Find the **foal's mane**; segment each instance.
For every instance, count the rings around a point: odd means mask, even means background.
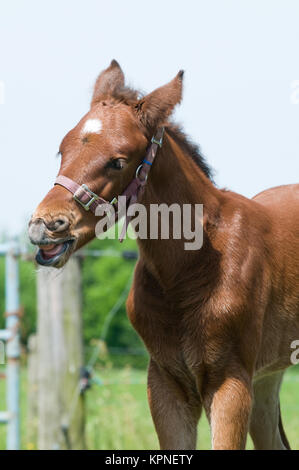
[[[172,123],[166,125],[165,129],[170,136],[184,151],[188,155],[189,155],[196,164],[211,181],[213,180],[213,170],[207,162],[204,156],[201,154],[199,146],[193,142],[191,140],[183,131],[178,125]]]
[[[188,155],[211,181],[213,181],[213,170],[207,162],[204,156],[201,154],[199,146],[193,142],[191,140],[183,131],[180,126],[173,123],[168,122],[165,126],[165,130],[170,136],[184,151]],[[131,106],[135,104],[137,99],[143,95],[135,89],[128,87],[123,87],[122,89],[118,89],[113,92],[112,96],[115,101],[123,103],[127,105]]]

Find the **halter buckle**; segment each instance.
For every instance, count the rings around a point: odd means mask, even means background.
[[[164,132],[164,128],[161,129],[162,133],[161,136],[159,140],[157,139],[156,139],[155,135],[152,136],[151,143],[153,143],[157,144],[161,149],[162,147]]]
[[[83,184],[78,189],[74,194],[73,197],[74,201],[75,199],[87,212],[90,208],[90,207],[95,201],[100,199],[99,196],[94,193],[89,189],[87,185]],[[82,196],[78,196],[76,193],[81,189],[83,189],[85,193],[88,193],[91,197],[89,201],[85,203],[80,199]]]

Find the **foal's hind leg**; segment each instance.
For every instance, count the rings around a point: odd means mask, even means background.
[[[148,381],[148,398],[152,416],[158,436],[161,450],[193,450],[196,448],[197,426],[201,410],[201,406],[198,402],[191,405],[185,392],[175,378],[171,376],[168,372],[159,367],[154,361],[151,361],[149,368]]]
[[[290,449],[289,444],[284,432],[282,425],[280,413],[279,396],[280,387],[283,376],[283,371],[260,379],[254,384],[254,400],[251,417],[250,426],[250,433],[256,449],[260,450],[281,449]]]

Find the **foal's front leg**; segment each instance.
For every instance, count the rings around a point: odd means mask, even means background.
[[[251,385],[249,377],[244,373],[230,374],[228,372],[222,380],[215,379],[215,377],[209,382],[203,398],[203,402],[210,422],[212,438],[212,446],[214,450],[241,450],[245,449],[252,403]]]
[[[161,449],[166,450],[192,450],[196,448],[197,426],[201,411],[201,405],[197,402],[192,404],[179,384],[168,372],[161,368],[152,360],[149,367],[148,380],[148,398],[152,416],[157,433]]]

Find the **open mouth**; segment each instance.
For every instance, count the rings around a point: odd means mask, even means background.
[[[58,267],[60,262],[70,250],[74,240],[69,240],[62,243],[56,244],[52,244],[44,245],[40,246],[36,256],[36,260],[38,264],[45,266],[51,266]]]

